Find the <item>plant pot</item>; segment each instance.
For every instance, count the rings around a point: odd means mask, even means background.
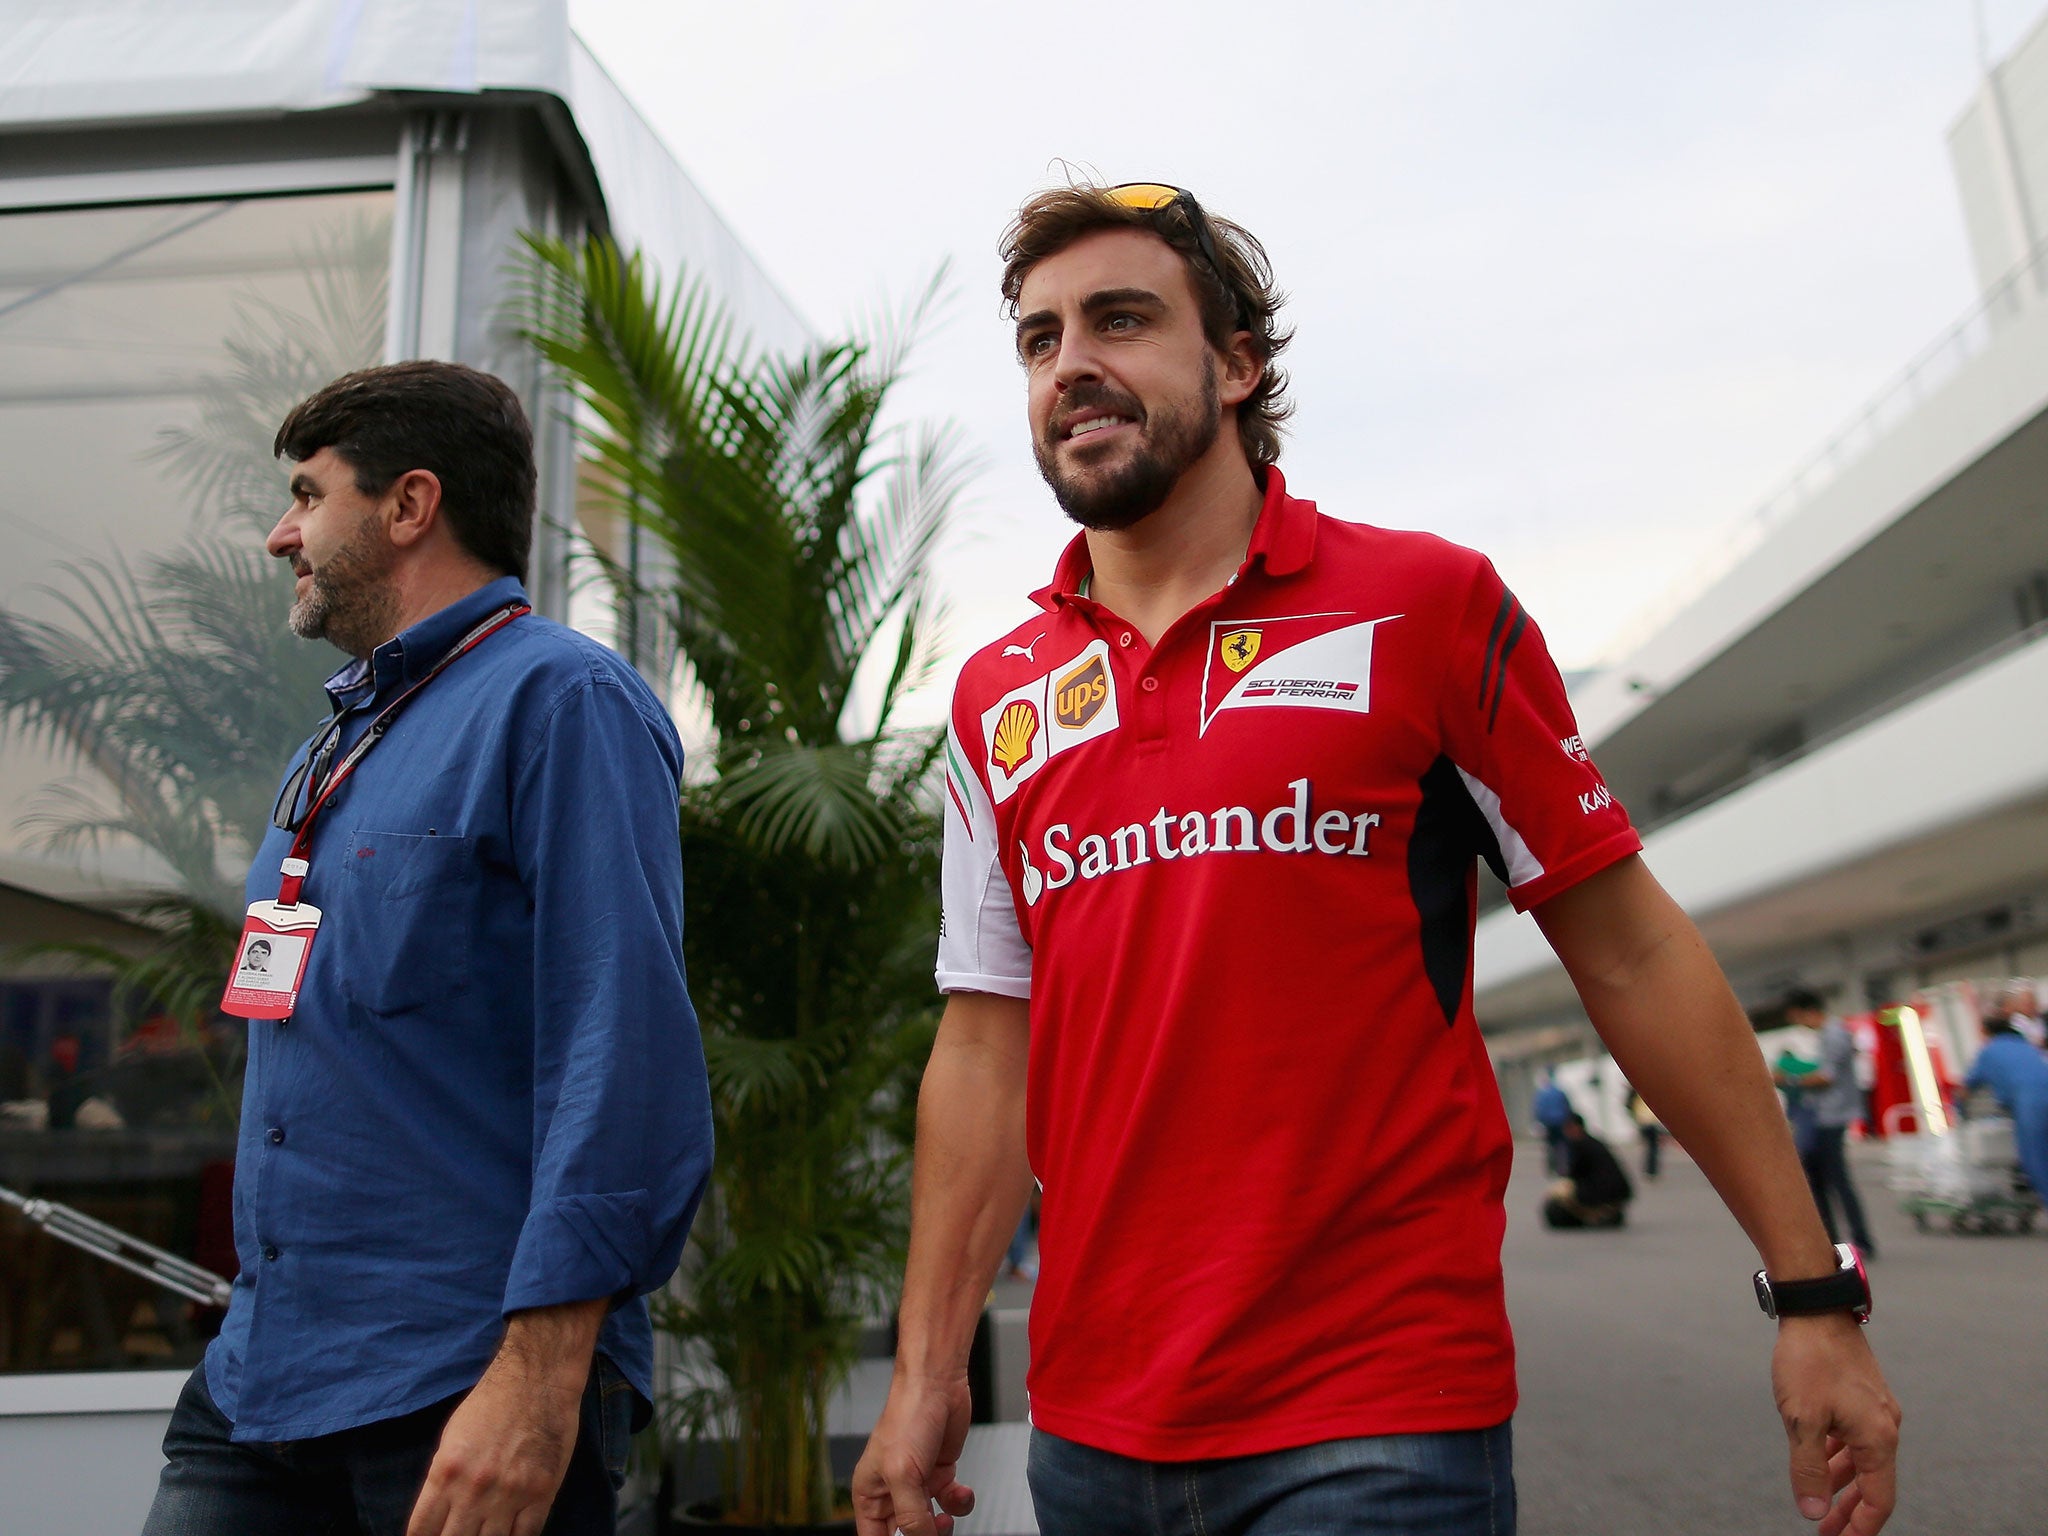
[[[856,1526],[851,1516],[815,1524],[793,1525],[762,1525],[727,1521],[717,1497],[702,1484],[678,1478],[673,1463],[665,1471],[656,1496],[655,1536],[855,1536]],[[835,1461],[844,1461],[847,1470],[837,1476],[839,1497],[845,1498],[845,1478],[850,1475],[852,1461],[865,1441],[862,1437],[834,1436]]]
[[[854,1536],[856,1525],[851,1518],[818,1524],[793,1526],[777,1525],[773,1526],[727,1523],[719,1514],[715,1506],[694,1505],[672,1517],[671,1528],[678,1536],[735,1536]]]

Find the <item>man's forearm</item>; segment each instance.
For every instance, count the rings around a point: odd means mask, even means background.
[[[1632,1085],[1706,1174],[1775,1277],[1796,1278],[1826,1274],[1834,1268],[1833,1252],[1807,1189],[1783,1114],[1748,1021],[1696,927],[1635,859],[1547,902],[1537,915],[1571,974],[1589,1018]]]
[[[586,1385],[600,1328],[608,1310],[608,1301],[602,1298],[514,1312],[507,1320],[506,1329],[491,1370],[515,1374],[539,1388],[573,1389],[579,1397]]]
[[[979,994],[956,994],[949,1003],[920,1091],[914,1176],[911,1241],[899,1318],[898,1374],[941,1379],[964,1371],[976,1324],[998,1264],[1023,1212],[1031,1181],[1024,1132],[1024,1090],[1028,1049],[1028,1005],[1018,1000]]]

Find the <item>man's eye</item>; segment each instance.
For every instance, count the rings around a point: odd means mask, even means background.
[[[1105,329],[1113,330],[1128,329],[1136,326],[1139,322],[1137,316],[1121,313],[1108,316],[1105,321]]]
[[[1024,354],[1028,357],[1036,357],[1044,355],[1051,347],[1053,339],[1050,334],[1041,333],[1027,338],[1024,347]]]

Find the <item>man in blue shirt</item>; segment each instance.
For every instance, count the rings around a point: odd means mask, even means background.
[[[234,1204],[239,1271],[224,1326],[175,1410],[148,1536],[356,1531],[428,1536],[611,1531],[627,1435],[652,1393],[648,1293],[673,1272],[711,1164],[710,1111],[702,1051],[681,963],[680,741],[655,695],[615,653],[527,610],[523,588],[536,491],[530,432],[516,397],[499,380],[456,365],[420,362],[368,370],[336,381],[292,411],[277,435],[293,498],[266,546],[296,574],[292,627],[354,656],[327,684],[335,714],[296,759],[249,873],[250,945],[271,944],[269,988],[288,988],[309,913],[319,914],[288,1017],[264,1017],[239,969],[226,1006],[251,1016]]]
[[[1985,1024],[1986,1038],[1963,1085],[1968,1093],[1988,1087],[2012,1119],[2020,1164],[2037,1197],[2048,1204],[2048,1060],[2021,1036],[2010,1017],[1989,1019]]]

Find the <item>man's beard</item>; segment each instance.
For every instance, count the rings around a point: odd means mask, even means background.
[[[1128,529],[1161,507],[1188,468],[1210,450],[1220,429],[1222,412],[1214,369],[1204,368],[1199,398],[1146,417],[1135,399],[1100,388],[1076,391],[1068,398],[1068,414],[1098,406],[1132,418],[1145,434],[1145,443],[1121,467],[1105,474],[1086,470],[1062,471],[1057,459],[1058,442],[1043,437],[1033,443],[1039,469],[1068,518],[1095,532]]]
[[[350,655],[366,657],[394,633],[397,602],[385,581],[391,563],[375,514],[366,514],[348,540],[311,574],[309,590],[294,601],[288,617],[289,628],[301,638],[324,639]]]

